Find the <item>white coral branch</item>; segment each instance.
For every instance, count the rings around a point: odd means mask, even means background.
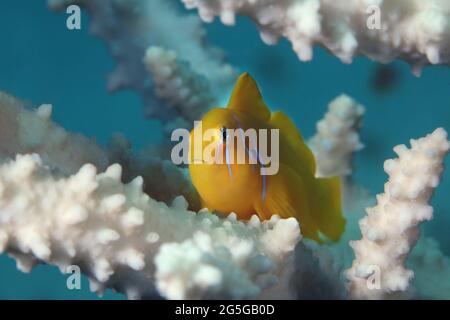
[[[317,123],[317,134],[310,140],[309,144],[316,157],[317,165],[317,175],[321,177],[340,176],[344,177],[350,175],[352,171],[352,162],[354,153],[362,149],[363,145],[359,138],[359,131],[361,124],[361,120],[364,113],[364,107],[356,103],[353,99],[346,95],[341,95],[332,101],[329,105],[328,110],[323,119]]]
[[[154,200],[142,192],[142,178],[138,177],[127,185],[120,182],[121,170],[120,165],[112,165],[104,173],[98,174],[94,165],[85,165],[74,175],[67,178],[53,176],[37,155],[18,155],[15,160],[0,165],[0,251],[7,251],[17,260],[19,270],[27,272],[37,263],[42,262],[58,266],[64,273],[70,265],[78,265],[89,276],[92,289],[100,293],[108,286],[126,294],[130,298],[155,297],[155,286],[165,298],[197,298],[206,297],[255,298],[266,288],[276,283],[277,276],[281,273],[301,236],[297,221],[293,218],[284,220],[275,216],[269,221],[262,222],[255,216],[247,223],[236,221],[235,215],[222,219],[208,212],[195,213],[187,210],[187,203],[181,196],[170,206]]]
[[[167,103],[169,108],[174,108],[181,116],[178,120],[183,119],[188,123],[173,123],[164,129],[169,132],[178,127],[190,127],[195,120],[199,120],[205,111],[211,107],[215,100],[206,78],[192,70],[188,62],[179,59],[175,51],[166,49],[161,47],[152,46],[147,49],[144,59],[144,63],[147,69],[151,73],[154,83],[154,88],[156,95]]]
[[[375,207],[367,209],[367,216],[360,221],[362,239],[351,243],[355,256],[352,267],[346,272],[350,282],[350,294],[356,298],[369,298],[373,299],[388,298],[395,294],[407,294],[414,272],[405,268],[405,261],[418,240],[420,232],[419,223],[432,218],[433,208],[428,204],[434,190],[438,185],[443,168],[443,160],[450,148],[450,143],[447,139],[447,134],[444,129],[440,128],[425,137],[417,140],[411,140],[411,150],[404,145],[395,146],[394,151],[399,155],[397,159],[386,161],[384,167],[389,176],[389,180],[385,185],[385,193],[377,196],[378,203]]]
[[[343,61],[349,63],[355,55],[365,55],[375,60],[386,62],[399,58],[409,62],[418,72],[421,67],[428,64],[450,64],[450,3],[446,0],[412,0],[408,1],[398,0],[348,0],[344,1],[328,0],[288,0],[284,1],[274,0],[182,0],[187,8],[197,8],[200,18],[209,23],[218,15],[224,24],[231,25],[235,24],[235,15],[247,16],[254,20],[261,32],[262,39],[269,44],[275,43],[281,37],[288,39],[301,60],[305,61],[312,59],[313,45],[320,44],[329,50]]]
[[[39,153],[46,164],[62,173],[67,174],[73,173],[86,163],[90,163],[94,164],[101,169],[105,169],[108,164],[108,158],[105,152],[93,141],[81,135],[68,132],[63,128],[51,121],[52,106],[48,104],[42,105],[35,110],[27,109],[23,107],[24,103],[17,99],[4,93],[0,92],[0,158],[13,156],[18,153]]]

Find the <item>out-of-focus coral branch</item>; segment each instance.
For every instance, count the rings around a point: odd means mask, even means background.
[[[181,15],[174,0],[48,0],[49,6],[58,11],[73,3],[82,6],[91,14],[91,32],[106,42],[112,56],[117,62],[117,68],[109,75],[108,88],[112,91],[126,88],[137,91],[142,97],[146,112],[151,117],[172,123],[192,125],[190,113],[193,107],[200,108],[209,108],[210,104],[202,103],[206,96],[218,99],[227,92],[234,79],[235,71],[232,66],[224,62],[223,55],[219,49],[208,44],[200,20],[194,15]],[[170,60],[170,55],[151,55],[145,60],[151,64],[152,59],[165,59],[166,69],[152,69],[150,74],[144,64],[145,52],[151,46],[158,46],[164,48],[164,52],[173,51],[178,59],[175,65]],[[161,77],[168,77],[167,72],[171,72],[173,92],[162,92]],[[199,97],[200,92],[191,91],[204,90],[200,101],[196,102],[192,98]],[[179,61],[184,61],[184,66],[181,72]],[[171,107],[176,100],[177,108]],[[158,78],[151,78],[156,74]]]
[[[438,185],[443,168],[443,160],[450,148],[450,143],[447,139],[447,134],[444,129],[440,128],[425,137],[417,140],[411,140],[411,150],[404,145],[395,146],[394,151],[400,156],[394,160],[386,160],[384,167],[389,176],[389,180],[385,185],[385,193],[377,196],[378,205],[367,210],[367,216],[360,221],[362,239],[350,243],[356,256],[352,266],[347,272],[350,283],[350,293],[353,298],[377,299],[410,295],[410,282],[414,275],[413,271],[406,269],[405,262],[411,250],[415,245],[420,236],[419,223],[432,218],[433,210],[429,203],[434,190]]]
[[[212,106],[215,100],[205,77],[198,74],[191,70],[189,63],[179,59],[175,51],[169,50],[160,47],[150,46],[147,51],[144,60],[145,65],[152,76],[156,95],[167,103],[169,108],[174,108],[181,116],[174,122],[169,122],[164,128],[168,134],[177,128],[184,127],[190,127],[194,121],[200,119],[205,111]]]
[[[359,131],[362,125],[362,118],[366,109],[344,93],[329,103],[328,110],[324,117],[316,124],[317,132],[309,141],[309,145],[315,155],[317,164],[317,176],[322,177],[340,176],[342,184],[343,198],[343,203],[353,203],[354,199],[365,198],[366,191],[362,187],[353,183],[351,178],[352,170],[352,164],[355,153],[364,147],[359,138]]]
[[[235,15],[249,16],[259,27],[263,41],[273,45],[281,37],[288,39],[301,60],[311,60],[313,53],[313,45],[320,44],[348,64],[355,55],[365,55],[375,60],[386,62],[400,58],[411,64],[418,73],[421,67],[430,64],[450,64],[450,3],[446,0],[412,0],[408,1],[398,0],[350,0],[346,1],[326,0],[238,0],[234,1],[222,0],[182,0],[187,8],[197,8],[200,18],[209,23],[218,15],[224,24],[231,25],[235,24]]]
[[[69,174],[77,171],[80,167],[86,163],[91,163],[102,170],[106,168],[108,164],[108,158],[106,153],[93,141],[79,134],[70,133],[58,125],[51,121],[52,105],[42,105],[35,110],[30,110],[23,107],[24,103],[17,99],[4,93],[0,92],[0,158],[13,157],[18,153],[39,153],[45,163],[54,169],[64,174]]]
[[[341,95],[331,102],[328,107],[328,111],[322,120],[317,123],[317,134],[308,142],[316,157],[317,165],[317,175],[321,177],[339,176],[344,177],[350,176],[352,172],[352,162],[354,153],[362,149],[363,145],[360,141],[358,132],[361,126],[361,122],[364,111],[364,107],[358,104],[351,98],[346,95]]]

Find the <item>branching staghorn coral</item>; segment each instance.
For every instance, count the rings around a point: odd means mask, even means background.
[[[364,190],[359,194],[352,193],[350,197],[347,197],[344,209],[345,216],[347,221],[345,233],[339,242],[333,244],[319,245],[317,243],[303,239],[302,241],[318,260],[319,264],[315,268],[321,267],[324,274],[334,276],[334,288],[348,284],[345,270],[351,267],[354,259],[354,253],[348,243],[361,238],[361,232],[359,226],[358,221],[363,218],[365,208],[374,206],[375,199]],[[448,282],[443,280],[449,278],[450,262],[450,258],[444,255],[435,239],[422,235],[416,245],[409,254],[405,265],[410,269],[414,271],[414,277],[411,281],[410,287],[407,292],[410,297],[416,299],[450,299],[450,286]],[[341,293],[341,297],[346,297],[349,293],[343,289]],[[403,293],[401,297],[405,298],[407,296]],[[298,260],[295,265],[299,264]]]
[[[62,10],[72,4],[80,5],[86,9],[91,16],[91,32],[105,41],[113,58],[117,61],[116,70],[109,75],[108,88],[112,91],[123,89],[133,89],[141,95],[147,115],[160,119],[164,123],[168,122],[182,124],[190,123],[190,117],[186,118],[192,108],[192,100],[183,101],[178,98],[188,90],[196,92],[199,83],[204,83],[204,97],[209,96],[219,100],[231,85],[236,72],[232,66],[224,62],[223,55],[219,49],[208,44],[200,20],[195,15],[181,15],[174,0],[48,0],[49,6],[56,10]],[[154,90],[162,87],[153,84],[161,78],[153,79],[144,64],[145,53],[149,46],[155,46],[163,48],[164,52],[173,51],[185,65],[182,71],[178,66],[171,75],[173,84],[181,83],[180,91],[166,92],[162,95],[160,90],[155,94]],[[210,105],[200,103],[198,106],[206,110]],[[178,104],[177,108],[170,108],[175,99]],[[188,71],[193,74],[188,76]]]
[[[314,45],[318,44],[326,48],[344,62],[349,63],[355,55],[365,55],[372,59],[385,62],[400,58],[414,66],[415,72],[419,72],[421,67],[430,64],[450,64],[450,3],[446,0],[409,0],[288,0],[284,1],[272,0],[182,0],[188,9],[196,8],[203,21],[210,22],[218,15],[225,25],[234,25],[236,15],[248,16],[255,22],[260,30],[263,41],[272,45],[281,37],[290,41],[294,50],[303,62],[312,59]]]
[[[17,154],[38,153],[45,164],[58,174],[67,175],[73,174],[86,163],[94,164],[99,170],[104,170],[111,163],[120,163],[123,168],[123,178],[126,183],[139,175],[144,178],[144,186],[145,192],[157,200],[169,202],[181,194],[187,198],[194,208],[198,207],[197,200],[189,180],[182,171],[170,161],[162,159],[160,148],[153,148],[143,151],[137,155],[132,152],[130,144],[123,135],[114,135],[111,139],[108,148],[103,148],[81,134],[70,133],[57,124],[51,121],[52,105],[44,104],[35,109],[25,108],[25,103],[5,93],[0,92],[0,160],[14,157]]]
[[[354,153],[362,149],[363,145],[360,140],[358,131],[360,129],[362,117],[364,113],[364,107],[358,104],[351,98],[346,95],[341,95],[335,99],[329,104],[327,112],[322,120],[317,123],[317,133],[310,139],[309,144],[316,157],[317,165],[317,175],[321,177],[339,176],[344,177],[348,177],[352,172],[352,161]]]
[[[165,129],[168,136],[174,129],[182,127],[188,128],[195,121],[201,118],[202,114],[213,105],[215,99],[212,95],[205,78],[195,73],[190,67],[188,63],[179,59],[174,51],[155,46],[151,46],[147,50],[144,60],[145,65],[152,76],[156,95],[167,102],[168,107],[176,109],[181,116],[173,123],[166,124]]]
[[[168,204],[179,194],[187,195],[190,206],[195,199],[190,198],[188,179],[169,161],[162,160],[159,156],[160,152],[145,152],[140,156],[133,155],[129,142],[121,135],[114,137],[106,151],[87,138],[67,132],[50,120],[51,107],[45,104],[35,111],[23,108],[23,102],[2,93],[0,101],[0,163],[0,241],[1,247],[18,260],[18,267],[27,270],[37,262],[46,262],[58,266],[65,272],[68,263],[77,263],[91,279],[92,289],[100,293],[106,287],[114,288],[132,298],[154,298],[160,295],[169,298],[204,298],[237,297],[321,299],[346,297],[342,272],[351,265],[352,252],[346,241],[359,239],[358,220],[364,208],[372,203],[372,197],[364,192],[354,193],[343,203],[348,225],[342,240],[338,244],[318,245],[302,240],[294,252],[293,248],[300,239],[297,223],[276,218],[262,223],[255,217],[249,222],[236,222],[233,214],[225,220],[203,210],[197,214],[186,209],[187,203],[179,197],[170,206],[152,199],[164,200]],[[444,256],[433,239],[422,237],[411,253],[406,265],[415,272],[414,286],[418,290],[408,292],[419,298],[450,298],[450,289],[443,279],[448,278],[450,259]],[[104,173],[96,175],[93,165],[84,165],[85,160],[101,167],[118,161],[122,166],[114,165]],[[151,220],[156,229],[139,228],[141,213],[131,210],[133,206],[145,213],[143,227]],[[1,160],[25,152],[38,152],[43,156],[19,156],[16,161],[5,163]],[[72,227],[68,221],[85,217],[84,211],[78,209],[87,203],[87,219]],[[128,224],[146,232],[148,237],[126,231]],[[121,183],[119,176],[123,169],[122,181],[130,181],[138,175],[143,175],[144,183],[138,178],[128,184]],[[131,265],[139,268],[139,257],[144,259],[146,266],[143,270],[134,270]],[[125,250],[125,246],[144,251],[144,256]],[[86,255],[71,256],[74,247],[82,250]],[[107,267],[104,257],[115,272],[102,282],[111,271]],[[99,245],[86,253],[84,246],[91,248],[93,242]],[[147,247],[147,242],[159,241],[157,245]],[[116,204],[119,212],[109,214]],[[98,186],[91,194],[88,186]],[[110,230],[115,230],[122,240],[113,240],[118,235]],[[68,233],[67,242],[60,240]],[[257,252],[248,249],[258,247]],[[61,136],[65,139],[54,139]]]
[[[349,202],[347,198],[352,198],[365,197],[363,188],[354,184],[351,179],[353,158],[356,152],[361,150],[364,146],[360,140],[359,135],[359,131],[362,125],[362,118],[365,111],[364,107],[345,94],[342,94],[329,103],[328,110],[323,119],[318,122],[316,126],[317,130],[315,135],[310,139],[308,143],[316,158],[317,168],[316,176],[323,177],[340,176],[341,179],[344,203]]]
[[[68,265],[77,263],[90,278],[92,289],[100,293],[107,287],[114,288],[132,298],[154,298],[160,294],[168,298],[226,297],[231,298],[274,298],[317,297],[321,290],[305,291],[305,286],[330,288],[329,297],[339,297],[343,291],[340,284],[336,283],[310,259],[311,253],[305,248],[297,251],[294,261],[294,247],[300,240],[298,224],[294,219],[281,220],[275,216],[269,221],[261,222],[256,216],[246,223],[236,221],[235,214],[224,220],[206,211],[195,214],[187,209],[187,203],[179,197],[171,207],[155,201],[142,191],[168,202],[178,193],[185,195],[190,186],[184,183],[185,178],[170,162],[162,160],[152,152],[145,152],[140,160],[133,154],[129,143],[122,135],[115,135],[106,151],[87,139],[67,132],[50,121],[51,107],[47,104],[35,111],[24,108],[22,102],[3,93],[0,111],[4,122],[0,159],[10,158],[21,152],[42,152],[46,161],[35,155],[17,156],[16,161],[7,162],[0,166],[0,227],[1,249],[5,250],[17,260],[19,270],[28,271],[35,263],[44,262],[58,266],[65,273]],[[116,256],[122,247],[131,246],[135,249],[135,235],[130,230],[139,227],[147,215],[152,215],[155,210],[159,214],[151,219],[156,229],[169,227],[168,219],[177,221],[172,229],[160,231],[163,235],[150,231],[138,247],[147,245],[146,241],[158,241],[158,250],[142,255],[129,248]],[[62,157],[65,152],[82,155],[93,148],[98,152],[92,152],[90,162],[96,163],[103,158],[102,165],[115,162],[123,164],[127,176],[120,178],[122,167],[113,164],[104,174],[95,175],[95,167],[71,157]],[[39,148],[22,148],[20,128],[35,129]],[[52,135],[52,130],[62,131],[67,138],[63,148],[48,137]],[[144,184],[140,176],[124,186],[119,180],[128,181],[140,173],[144,175]],[[138,271],[143,259],[149,263],[148,269]],[[82,143],[72,143],[72,136],[82,139]],[[143,209],[139,205],[146,200],[150,204]],[[73,250],[84,253],[79,257]],[[17,123],[21,119],[28,119],[23,123]],[[85,246],[92,249],[87,254]],[[146,212],[143,219],[140,210]],[[61,156],[65,161],[57,161]]]
[[[385,193],[377,196],[378,205],[367,209],[367,216],[360,221],[362,239],[351,243],[356,256],[352,266],[347,272],[350,283],[350,293],[353,298],[378,299],[411,295],[410,288],[410,282],[414,275],[413,271],[406,269],[405,262],[411,250],[415,245],[420,236],[419,222],[432,219],[433,209],[429,204],[430,199],[439,182],[443,167],[443,159],[450,149],[450,143],[447,139],[447,134],[444,129],[439,128],[426,137],[416,140],[411,140],[411,150],[403,144],[393,148],[400,158],[386,161],[384,167],[389,176],[389,180],[385,185]]]
[[[3,247],[19,261],[18,267],[27,269],[39,260],[35,254],[46,256],[45,244],[51,239],[52,253],[47,262],[59,266],[64,273],[67,263],[77,263],[91,279],[92,289],[100,293],[105,287],[112,287],[132,298],[155,298],[160,294],[169,298],[238,297],[322,299],[346,297],[342,272],[351,265],[352,253],[347,241],[359,238],[358,220],[364,208],[372,203],[372,197],[364,192],[354,193],[343,203],[348,225],[342,241],[333,245],[317,245],[303,240],[293,253],[293,247],[298,241],[295,224],[274,218],[270,221],[261,222],[255,217],[247,223],[234,221],[234,214],[225,220],[204,211],[196,214],[186,209],[186,202],[178,197],[171,207],[152,199],[164,200],[167,204],[180,194],[187,195],[191,206],[189,186],[185,177],[172,163],[159,159],[160,152],[146,152],[137,157],[132,153],[130,143],[121,135],[114,137],[108,149],[104,150],[91,141],[81,136],[68,133],[50,120],[51,107],[46,104],[35,111],[24,109],[22,102],[2,93],[0,107],[1,130],[0,159],[14,157],[17,153],[38,152],[43,155],[42,160],[35,156],[20,156],[17,161],[1,166],[0,219],[0,239]],[[418,290],[409,292],[420,298],[450,298],[450,289],[443,279],[448,277],[450,259],[442,254],[434,240],[430,238],[421,238],[406,263],[415,273],[414,286]],[[98,233],[100,239],[117,236],[109,231],[112,224],[119,229],[123,246],[146,247],[145,258],[151,267],[136,271],[123,262],[131,257],[121,260],[109,252],[105,258],[113,264],[114,273],[106,282],[98,281],[106,275],[95,275],[95,260],[106,266],[96,250],[91,251],[92,255],[66,258],[70,251],[61,252],[61,247],[83,247],[88,240],[82,242],[78,236],[84,234],[91,242],[94,232],[107,229]],[[135,233],[124,236],[123,221],[128,220],[139,225],[140,213],[128,215],[133,205],[140,202],[133,197],[133,189],[149,204],[144,211],[150,210],[153,223],[161,229],[162,233],[148,231],[148,240],[160,242],[154,250],[135,240]],[[84,204],[90,189],[80,181],[100,186],[93,202],[88,201],[89,217],[71,231],[72,227],[63,223],[72,213],[63,203]],[[94,176],[95,169],[92,165],[83,166],[85,152],[90,154],[89,162],[105,165],[118,162],[123,166],[114,165],[104,174]],[[127,197],[122,211],[111,222],[109,214],[102,215],[110,209],[107,204],[122,199],[121,194]],[[153,217],[154,208],[159,208],[175,220],[181,219],[174,229],[165,230],[169,225],[164,214]],[[144,187],[138,178],[124,186],[118,177],[123,168],[125,176],[121,180],[128,181],[142,173],[144,179]],[[269,260],[255,256],[248,249],[255,245],[263,250]],[[111,244],[98,244],[103,250],[120,251],[113,240]],[[55,236],[76,233],[76,237],[65,243]],[[51,201],[44,196],[58,194],[58,203]],[[259,263],[261,274],[254,272],[253,259]],[[31,169],[30,182],[20,177]],[[234,248],[227,251],[222,248],[223,243]],[[261,236],[255,243],[247,238],[255,239],[255,233]],[[92,172],[89,179],[82,178],[86,172]],[[73,191],[72,185],[80,185],[80,190]],[[61,135],[66,139],[54,139],[50,137]],[[68,177],[82,167],[81,173]],[[223,229],[228,230],[227,237],[223,236]],[[38,234],[47,242],[36,239]],[[212,226],[205,230],[203,224]]]
[[[86,164],[74,175],[67,178],[55,178],[37,155],[17,155],[16,159],[0,165],[0,251],[6,251],[14,257],[20,270],[27,272],[37,263],[43,262],[58,266],[64,273],[70,265],[78,265],[89,276],[92,290],[101,293],[107,286],[124,293],[130,298],[150,298],[156,296],[155,285],[160,294],[167,298],[199,298],[203,297],[250,298],[258,296],[265,288],[275,284],[301,236],[297,221],[293,218],[284,220],[275,216],[269,221],[261,222],[255,215],[247,224],[236,220],[234,215],[225,220],[207,212],[196,213],[188,210],[186,201],[181,197],[177,198],[171,206],[155,201],[142,192],[142,178],[138,177],[126,185],[121,183],[121,166],[111,165],[104,173],[98,174],[93,165]]]
[[[191,207],[195,200],[190,193],[189,179],[169,161],[162,160],[159,150],[134,155],[125,137],[115,136],[107,150],[80,135],[69,133],[50,121],[51,105],[43,105],[35,111],[22,108],[23,103],[1,93],[0,98],[0,252],[5,251],[16,259],[21,270],[28,271],[36,263],[47,263],[58,266],[65,273],[70,264],[78,264],[91,280],[92,289],[100,293],[105,288],[114,288],[132,298],[263,298],[345,298],[343,270],[351,265],[351,250],[346,241],[359,238],[357,220],[373,198],[357,186],[344,203],[348,229],[339,244],[319,245],[302,240],[297,221],[275,218],[262,222],[255,216],[248,222],[237,222],[233,214],[224,219],[206,211],[194,212],[180,195],[185,196]],[[118,65],[109,80],[109,89],[132,88],[141,94],[151,115],[163,120],[166,130],[184,126],[207,108],[223,93],[233,75],[232,67],[224,63],[216,49],[205,45],[203,31],[196,18],[179,15],[170,0],[49,0],[52,7],[57,9],[73,3],[83,5],[92,15],[91,31],[105,40]],[[347,63],[355,54],[363,54],[383,62],[400,57],[419,69],[425,64],[449,63],[449,5],[443,0],[418,1],[378,0],[333,1],[329,0],[208,0],[183,0],[187,5],[198,6],[202,18],[209,20],[219,13],[224,24],[234,23],[234,12],[252,17],[261,29],[264,41],[272,43],[276,36],[288,37],[301,59],[311,59],[313,44],[320,43]],[[406,297],[433,298],[450,298],[450,286],[444,280],[449,278],[450,259],[444,256],[433,239],[421,237],[416,245],[419,214],[431,217],[426,203],[439,176],[439,159],[446,151],[442,130],[432,135],[445,146],[439,153],[433,153],[434,148],[422,148],[422,142],[433,140],[428,137],[413,144],[413,151],[403,151],[398,162],[405,163],[409,152],[418,152],[418,159],[435,159],[436,178],[412,175],[410,166],[389,173],[402,181],[401,187],[422,188],[421,182],[430,179],[428,187],[412,199],[394,196],[392,181],[388,182],[390,192],[378,198],[388,200],[385,206],[380,205],[361,222],[363,239],[355,244],[357,258],[347,274],[351,278],[350,296],[354,298]],[[350,175],[351,155],[362,147],[356,132],[364,109],[350,98],[342,96],[333,102],[311,143],[317,156],[319,175]],[[367,264],[385,257],[381,270],[381,290],[367,290]],[[366,29],[368,15],[366,9],[380,6],[383,31]],[[400,215],[393,215],[401,205],[412,210],[402,210]],[[405,264],[414,271],[414,280],[405,268]],[[416,210],[419,199],[423,210]],[[171,21],[173,28],[167,28],[167,20]],[[401,270],[399,277],[391,271]]]
[[[347,243],[357,240],[361,237],[358,221],[363,218],[363,212],[366,207],[372,207],[375,200],[362,186],[348,183],[352,170],[351,164],[354,153],[364,147],[359,139],[358,134],[361,124],[364,108],[346,95],[342,95],[330,103],[329,110],[323,119],[318,122],[316,135],[308,142],[315,154],[317,162],[318,175],[328,176],[339,175],[343,177],[344,187],[344,211],[347,222],[345,233],[339,243],[320,246],[311,242],[305,243],[319,260],[320,264],[327,274],[344,274],[344,270],[350,267],[355,254]],[[411,289],[408,293],[415,298],[436,299],[448,299],[450,295],[450,285],[441,279],[449,278],[450,259],[440,251],[438,245],[434,239],[421,236],[417,245],[408,256],[407,265],[414,273],[412,284],[416,290]],[[345,277],[341,277],[344,282]]]
[[[52,106],[44,105],[35,111],[25,109],[22,102],[2,93],[0,108],[2,126],[1,157],[6,158],[21,152],[34,151],[42,153],[52,170],[36,155],[17,156],[16,162],[9,162],[0,167],[0,250],[5,250],[16,259],[20,270],[27,271],[36,263],[43,262],[56,265],[65,273],[69,265],[77,263],[90,278],[91,289],[100,293],[108,286],[126,294],[130,298],[155,298],[160,294],[168,298],[192,298],[209,297],[250,298],[261,294],[265,287],[276,287],[278,277],[288,278],[293,267],[283,270],[301,236],[296,220],[280,220],[275,217],[270,221],[261,223],[256,216],[246,225],[232,217],[224,220],[207,212],[196,214],[187,210],[187,203],[179,197],[170,208],[163,202],[157,202],[142,192],[143,182],[140,176],[125,186],[121,181],[121,166],[113,165],[104,173],[97,176],[95,167],[84,162],[99,163],[106,166],[109,159],[116,159],[126,164],[129,176],[139,170],[147,174],[151,191],[158,191],[168,197],[180,188],[186,189],[181,175],[175,175],[172,164],[156,158],[136,161],[123,137],[116,137],[107,152],[84,137],[68,133],[50,120]],[[188,249],[178,253],[184,256],[186,264],[180,265],[176,259],[178,246]],[[80,160],[72,155],[83,156],[86,152],[91,157]],[[82,166],[80,171],[71,177],[65,177]],[[65,139],[53,139],[54,135]],[[184,273],[180,266],[188,268]]]

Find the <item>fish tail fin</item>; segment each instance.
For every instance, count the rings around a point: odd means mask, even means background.
[[[333,241],[338,241],[343,233],[345,228],[346,221],[343,215],[341,207],[341,182],[339,177],[332,177],[330,178],[320,178],[316,179],[317,183],[317,191],[315,194],[314,208],[315,207],[314,214],[315,220],[321,233],[325,235]]]

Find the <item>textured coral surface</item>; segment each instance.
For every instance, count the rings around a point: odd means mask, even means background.
[[[347,1],[325,0],[289,0],[285,1],[269,0],[183,0],[187,8],[196,8],[203,21],[210,22],[218,15],[224,24],[231,25],[235,23],[235,15],[249,16],[257,25],[260,30],[262,39],[269,44],[275,44],[280,36],[288,39],[301,60],[311,60],[313,54],[312,45],[319,44],[327,48],[344,62],[351,62],[355,55],[362,54],[385,63],[397,58],[405,59],[419,72],[421,67],[428,64],[449,64],[450,60],[449,40],[450,30],[450,4],[445,0],[413,0],[409,1],[397,0],[351,0]]]

